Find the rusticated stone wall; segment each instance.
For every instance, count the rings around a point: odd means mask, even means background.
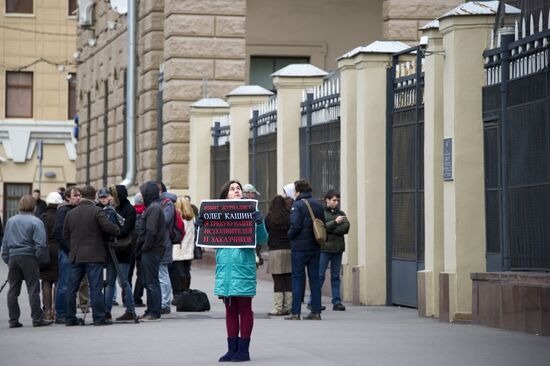
[[[188,187],[189,122],[190,105],[204,96],[223,98],[230,91],[245,82],[245,38],[246,0],[165,0],[164,55],[164,74],[165,82],[163,118],[164,122],[163,169],[163,179],[170,188],[183,189]]]
[[[457,6],[465,2],[464,0],[383,0],[383,38],[389,40],[397,40],[410,43],[416,42],[420,37],[420,32],[417,30],[422,27],[430,21],[437,18]]]

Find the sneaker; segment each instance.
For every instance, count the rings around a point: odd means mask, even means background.
[[[171,312],[171,311],[170,307],[165,307],[167,308],[162,308],[160,313],[163,315],[168,314],[172,313]]]
[[[284,318],[286,320],[300,320],[300,315],[296,314],[292,314]]]
[[[54,321],[50,320],[41,319],[41,320],[37,322],[33,322],[33,327],[49,326],[50,325],[54,323],[52,322]]]
[[[340,303],[333,305],[333,311],[345,311],[346,309],[344,305]]]
[[[95,326],[104,326],[111,325],[113,324],[111,320],[105,319],[103,320],[97,321],[92,324]]]
[[[306,316],[305,315],[304,320],[321,320],[321,318],[320,314],[311,312]]]
[[[14,322],[16,323],[11,323],[9,324],[9,328],[18,328],[23,327],[23,324],[19,322]]]
[[[326,310],[326,306],[322,305],[321,307],[321,311],[322,311]],[[311,304],[307,304],[307,309],[310,310],[311,310]]]
[[[144,315],[138,319],[143,322],[151,322],[160,321],[160,317],[155,317],[151,315]]]
[[[83,319],[77,318],[73,318],[75,319],[66,319],[65,321],[65,325],[68,326],[74,326],[83,325],[84,323]]]
[[[117,321],[134,321],[137,317],[135,313],[125,312],[123,315],[115,319]]]

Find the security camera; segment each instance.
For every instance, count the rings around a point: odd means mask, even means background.
[[[421,36],[419,43],[419,46],[422,51],[426,50],[428,44],[429,38],[428,36]]]

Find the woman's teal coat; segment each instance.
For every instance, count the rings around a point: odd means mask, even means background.
[[[256,260],[255,249],[251,248],[220,248],[216,250],[216,270],[214,295],[219,296],[227,297],[234,296],[255,296],[256,292]],[[268,235],[263,220],[262,223],[256,226],[256,245],[265,245],[268,240]]]

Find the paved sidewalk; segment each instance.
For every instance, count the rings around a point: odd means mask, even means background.
[[[258,295],[253,302],[255,322],[251,346],[252,363],[264,365],[392,365],[425,366],[430,365],[535,366],[550,366],[550,338],[471,325],[441,323],[435,320],[417,317],[416,310],[393,307],[365,307],[346,304],[347,312],[335,312],[330,309],[322,313],[323,321],[286,321],[279,317],[266,316],[272,305],[272,284],[268,281],[258,281]],[[117,324],[107,327],[80,326],[70,327],[56,325],[40,328],[32,328],[28,300],[24,286],[20,300],[23,328],[9,330],[6,300],[7,286],[0,295],[0,365],[10,366],[15,365],[80,365],[216,365],[218,358],[226,351],[224,312],[223,304],[213,296],[213,270],[194,267],[192,286],[208,292],[212,310],[204,313],[176,313],[173,306],[172,313],[163,317],[161,322],[134,324]],[[7,265],[0,263],[0,283],[6,279]],[[124,307],[113,307],[113,317],[121,315]],[[322,300],[327,305],[328,297]]]

